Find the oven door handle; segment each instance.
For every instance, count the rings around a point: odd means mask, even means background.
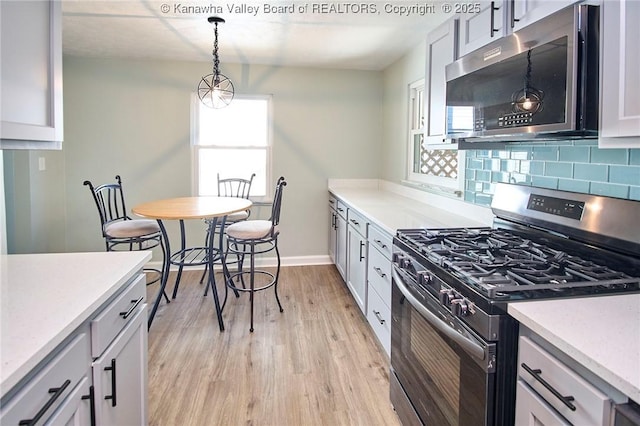
[[[398,288],[412,306],[415,309],[434,327],[463,348],[469,354],[480,360],[486,360],[486,351],[482,346],[462,335],[455,330],[428,309],[413,296],[394,266],[392,272],[393,279]]]

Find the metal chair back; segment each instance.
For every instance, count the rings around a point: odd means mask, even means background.
[[[217,174],[218,190],[218,196],[233,197],[249,199],[252,182],[255,176],[255,173],[251,175],[249,179],[237,178],[229,178],[221,179],[219,173]]]
[[[279,224],[282,201],[283,190],[287,183],[284,177],[281,176],[277,181],[275,191],[274,198],[270,220],[272,223],[272,233],[276,229]]]
[[[131,220],[127,213],[120,175],[115,175],[116,183],[109,183],[100,185],[96,187],[88,180],[85,180],[83,184],[89,187],[98,210],[102,227],[103,236],[106,238],[105,229],[110,223],[125,220]]]

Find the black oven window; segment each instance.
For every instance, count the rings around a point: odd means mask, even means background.
[[[443,426],[466,426],[485,425],[486,421],[493,423],[495,396],[495,374],[486,372],[480,362],[475,360],[462,347],[431,325],[402,295],[395,285],[392,289],[392,314],[393,320],[391,362],[394,371],[412,404],[424,424]]]

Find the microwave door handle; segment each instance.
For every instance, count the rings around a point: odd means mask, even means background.
[[[454,329],[450,327],[443,321],[421,304],[410,292],[394,266],[392,272],[393,279],[398,288],[411,305],[415,309],[434,327],[463,348],[469,354],[480,360],[486,360],[486,355],[484,348],[475,342],[460,334]]]

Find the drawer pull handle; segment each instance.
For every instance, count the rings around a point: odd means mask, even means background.
[[[520,364],[528,373],[532,375],[534,379],[538,381],[557,398],[566,406],[572,411],[576,411],[576,407],[574,404],[570,403],[576,399],[572,396],[564,396],[559,393],[556,389],[545,380],[541,377],[542,371],[539,369],[532,369],[524,363]]]
[[[89,387],[89,393],[90,394],[81,396],[82,401],[83,400],[87,400],[88,398],[90,405],[90,418],[91,422],[90,424],[91,426],[95,426],[96,425],[95,414],[95,394],[94,387],[93,385]]]
[[[381,316],[380,312],[375,310],[373,310],[373,312],[376,317],[382,326],[383,324],[384,326],[385,321]]]
[[[388,246],[381,241],[382,240],[377,239],[373,240],[382,247],[380,248],[386,249],[387,247]]]
[[[363,250],[362,250],[365,245],[366,244],[362,241],[360,241],[359,256],[359,261],[361,262],[366,257],[363,254]]]
[[[351,221],[354,225],[359,226],[359,222],[358,221],[354,219],[350,219],[350,223]]]
[[[338,208],[336,209],[340,212],[343,212],[345,210],[342,208]]]
[[[53,394],[44,406],[38,411],[33,419],[28,419],[19,421],[18,425],[22,426],[31,425],[35,425],[44,415],[55,402],[64,392],[71,382],[68,378],[60,387],[56,388],[52,388],[48,389],[48,393]]]
[[[111,361],[111,365],[107,367],[104,367],[104,371],[111,371],[111,380],[112,394],[104,397],[105,400],[111,400],[111,406],[115,408],[117,404],[116,395],[116,360],[114,357]]]
[[[382,272],[381,268],[377,267],[372,268],[381,276],[379,277],[385,278],[386,276],[386,274]]]
[[[134,311],[137,307],[143,300],[144,299],[142,296],[139,299],[135,300],[131,300],[131,304],[132,302],[133,304],[129,309],[128,311],[118,313],[124,318],[122,319],[127,319]]]

